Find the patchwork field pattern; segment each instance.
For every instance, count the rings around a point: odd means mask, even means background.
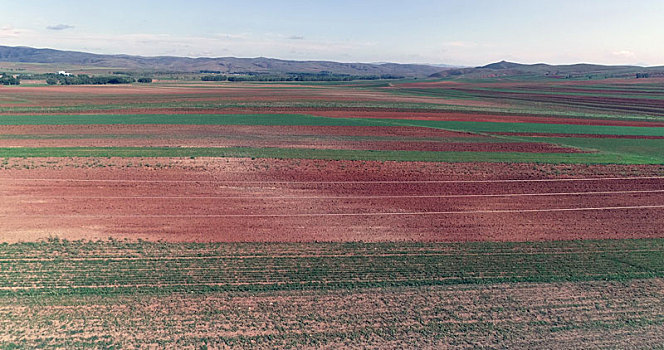
[[[484,347],[534,348],[653,347],[664,343],[664,110],[663,79],[586,80],[492,80],[474,81],[451,80],[325,83],[278,83],[157,82],[148,86],[0,86],[0,277],[0,348],[274,347],[453,348]]]

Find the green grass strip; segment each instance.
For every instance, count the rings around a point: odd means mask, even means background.
[[[362,288],[382,287],[539,282],[643,279],[664,277],[664,239],[496,243],[492,242],[466,243],[219,243],[169,243],[101,241],[91,242],[51,240],[47,242],[8,244],[0,245],[0,269],[3,273],[0,283],[0,296],[31,295],[94,295],[146,293],[151,294],[180,292],[201,293],[224,291],[253,291],[357,289]]]
[[[391,123],[397,124],[417,126],[462,131],[487,133],[498,132],[529,133],[579,134],[604,135],[648,136],[664,136],[664,127],[645,127],[623,126],[589,125],[557,124],[533,123],[484,122],[462,121],[399,120]]]
[[[138,114],[124,115],[110,114],[108,115],[16,115],[0,116],[0,125],[107,125],[126,124],[130,125],[153,124],[198,125],[263,125],[342,126],[412,126],[487,133],[496,132],[543,133],[624,135],[637,136],[664,136],[664,127],[644,127],[622,126],[555,124],[533,123],[514,123],[459,121],[441,121],[394,119],[333,118],[298,114]],[[353,112],[349,110],[348,115],[352,116]]]
[[[518,137],[519,140],[550,143],[568,147],[572,147],[592,151],[598,151],[604,154],[614,153],[612,154],[632,155],[646,157],[650,158],[654,161],[664,162],[664,139],[631,139],[609,138],[593,138],[571,137]]]
[[[371,150],[306,149],[286,148],[260,148],[238,147],[227,148],[161,147],[42,147],[38,148],[0,148],[0,157],[8,158],[27,157],[239,157],[262,158],[297,159],[352,160],[381,161],[459,162],[523,162],[565,164],[664,164],[664,159],[625,154],[585,153],[567,153],[467,152],[396,151],[388,150],[375,151]]]

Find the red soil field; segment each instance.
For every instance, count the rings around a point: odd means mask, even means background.
[[[21,169],[18,163],[0,172],[0,224],[5,240],[32,240],[56,236],[71,239],[139,238],[152,240],[237,242],[306,241],[513,241],[661,237],[664,223],[664,171],[658,166],[549,166],[494,164],[479,167],[475,164],[451,165],[447,164],[293,160],[206,159],[186,160],[146,159],[132,162],[151,163],[151,167],[129,166],[128,160],[114,159],[87,165],[85,159],[67,161],[39,159],[30,162],[30,169]],[[75,162],[90,168],[73,168]],[[562,169],[568,175],[552,175]],[[639,179],[624,174],[641,174]]]
[[[159,85],[143,86],[53,86],[23,87],[16,89],[0,87],[0,93],[10,98],[25,99],[34,102],[21,104],[25,106],[65,106],[95,104],[111,104],[129,105],[133,103],[167,103],[177,101],[227,101],[250,102],[331,101],[385,101],[389,102],[434,103],[450,105],[482,106],[487,107],[504,105],[498,102],[467,100],[401,95],[395,95],[388,91],[372,90],[360,90],[356,88],[312,86],[304,86],[285,88],[277,88],[266,85],[237,84],[229,85],[210,84],[206,86]]]
[[[182,135],[198,136],[213,135],[313,135],[342,136],[360,136],[430,138],[476,138],[480,140],[487,137],[471,133],[459,132],[428,128],[391,126],[272,126],[250,125],[158,125],[154,124],[140,125],[96,125],[2,125],[0,135],[79,135],[83,134],[92,135],[114,134],[131,135],[161,135],[165,136]]]
[[[445,98],[400,95],[389,92],[392,87],[370,90],[353,87],[304,85],[286,88],[281,84],[211,84],[179,85],[160,84],[141,86],[68,86],[22,87],[18,88],[0,87],[0,93],[8,103],[0,102],[3,107],[80,107],[74,112],[63,112],[68,114],[167,113],[300,113],[331,117],[388,118],[426,120],[545,123],[593,125],[638,126],[664,126],[664,122],[574,118],[528,115],[505,115],[497,113],[446,111],[392,108],[330,107],[288,107],[288,103],[325,101],[348,102],[400,102],[493,107],[510,107],[508,102],[495,100],[464,100]],[[611,104],[620,110],[627,108],[658,108],[664,105],[659,100],[636,100],[598,97],[575,96],[576,104]],[[541,88],[547,84],[502,83],[492,84],[467,84],[455,82],[424,82],[403,84],[399,87],[453,87],[461,89],[465,87],[525,87]],[[206,108],[186,107],[188,103],[199,102],[283,102],[286,106],[268,107]],[[567,99],[572,97],[528,94],[506,94],[538,102],[554,99]],[[49,112],[25,111],[0,111],[0,115],[31,114],[64,114],[57,110]],[[184,107],[139,107],[145,104],[180,103]],[[498,92],[486,91],[492,97],[500,97]],[[109,107],[114,104],[117,108]]]
[[[577,153],[582,151],[544,143],[508,142],[491,142],[490,138],[471,134],[424,128],[406,127],[354,127],[342,126],[338,127],[302,126],[240,126],[148,125],[144,126],[126,125],[107,125],[57,126],[43,125],[27,126],[3,127],[3,135],[36,136],[32,138],[0,138],[0,147],[264,147],[377,150],[443,151],[452,152],[465,151],[488,152],[538,152]],[[469,139],[474,142],[463,142]]]

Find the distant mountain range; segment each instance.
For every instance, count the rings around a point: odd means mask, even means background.
[[[446,69],[431,75],[431,77],[436,78],[465,77],[463,78],[480,78],[522,76],[546,76],[556,78],[573,78],[586,77],[590,78],[619,77],[635,76],[637,73],[641,76],[664,76],[664,67],[614,66],[587,64],[559,65],[550,65],[541,63],[528,65],[504,61],[494,63],[474,68],[456,68]]]
[[[266,58],[239,58],[231,57],[209,58],[193,58],[168,56],[150,57],[123,55],[106,55],[72,51],[65,51],[50,49],[42,49],[27,47],[16,47],[0,46],[0,62],[39,63],[77,65],[92,67],[109,67],[126,70],[175,72],[191,72],[210,71],[224,73],[272,73],[276,74],[295,73],[312,73],[327,72],[335,74],[366,75],[382,75],[387,74],[408,77],[427,77],[440,71],[441,67],[413,64],[382,63],[378,64],[362,63],[343,63],[328,61],[297,61]]]
[[[63,65],[113,69],[131,71],[191,73],[208,72],[218,72],[223,74],[242,73],[270,73],[275,74],[328,72],[334,74],[345,74],[361,76],[376,75],[390,75],[423,78],[452,78],[456,77],[471,78],[511,77],[526,76],[540,76],[556,78],[573,78],[586,77],[591,78],[641,76],[664,76],[664,67],[614,66],[587,64],[560,65],[538,64],[524,64],[502,61],[478,67],[462,68],[439,64],[435,65],[383,63],[344,63],[329,61],[301,61],[274,59],[261,57],[253,58],[220,57],[216,58],[197,58],[166,56],[149,57],[126,55],[107,55],[73,51],[19,47],[0,46],[0,62],[25,63],[38,63],[54,65]]]

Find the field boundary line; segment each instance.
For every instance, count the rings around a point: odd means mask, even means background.
[[[488,194],[460,194],[438,195],[378,195],[356,196],[37,196],[41,199],[142,199],[240,199],[276,199],[280,200],[295,199],[374,199],[397,198],[464,198],[487,197],[516,197],[539,196],[567,196],[590,195],[621,194],[664,193],[664,190],[627,190],[623,191],[600,191],[578,192],[562,192],[520,193]],[[3,197],[25,197],[18,195],[14,196],[11,195]]]
[[[120,183],[233,183],[256,184],[375,184],[407,184],[430,183],[499,183],[522,182],[551,182],[584,181],[601,181],[624,180],[664,180],[664,176],[651,176],[647,177],[609,177],[587,178],[571,178],[549,179],[506,179],[484,180],[424,180],[400,181],[396,180],[356,181],[284,181],[280,180],[270,181],[219,180],[160,180],[138,179],[85,179],[63,178],[0,178],[0,181],[42,181],[65,182],[97,182]]]
[[[643,253],[662,252],[658,249],[636,249],[632,250],[589,250],[567,251],[534,251],[512,252],[482,253],[466,253],[460,252],[438,253],[427,253],[381,254],[356,254],[348,255],[338,254],[313,254],[291,255],[282,254],[274,255],[221,255],[199,256],[159,256],[135,257],[113,256],[102,257],[98,256],[94,257],[69,257],[47,258],[33,258],[29,257],[21,258],[0,258],[0,262],[41,262],[64,261],[168,261],[189,260],[242,259],[275,259],[290,258],[294,259],[323,258],[394,257],[404,257],[415,256],[420,257],[453,256],[510,256],[535,255],[558,256],[572,255],[595,254],[601,253],[605,254],[624,253]]]
[[[338,216],[410,216],[427,215],[480,214],[521,213],[554,212],[587,211],[633,210],[636,209],[664,209],[664,205],[645,205],[641,206],[621,206],[599,207],[554,208],[542,209],[515,209],[493,210],[448,211],[410,212],[380,212],[358,213],[308,213],[286,214],[210,214],[172,215],[141,215],[123,214],[75,215],[65,214],[67,215],[14,215],[0,214],[0,217],[27,218],[197,218],[252,217],[315,217]]]

